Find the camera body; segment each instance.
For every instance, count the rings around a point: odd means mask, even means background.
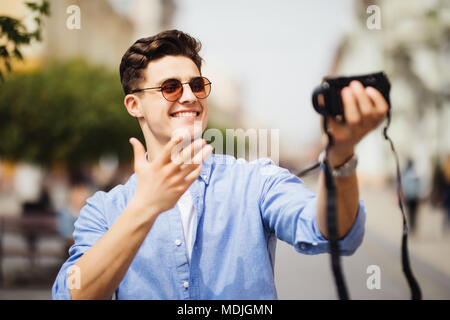
[[[378,72],[376,73],[356,76],[342,77],[337,77],[333,78],[329,77],[325,77],[322,82],[314,91],[312,97],[312,102],[314,107],[317,112],[324,116],[338,117],[339,115],[345,121],[342,101],[341,96],[341,90],[345,87],[349,85],[351,81],[356,80],[361,82],[364,87],[370,86],[378,90],[385,98],[390,108],[390,103],[389,94],[391,85],[386,75],[382,72]]]

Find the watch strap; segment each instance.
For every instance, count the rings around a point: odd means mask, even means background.
[[[331,173],[333,177],[337,178],[341,178],[350,176],[355,170],[357,166],[358,162],[358,158],[355,152],[352,157],[347,160],[346,162],[339,166],[335,168],[331,168]],[[325,156],[326,154],[324,150],[319,156],[319,159],[320,167],[323,171],[325,168]]]

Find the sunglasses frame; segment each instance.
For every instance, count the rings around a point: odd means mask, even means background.
[[[131,91],[131,93],[135,93],[140,92],[147,90],[149,90],[160,89],[160,93],[161,91],[163,97],[168,101],[173,102],[177,101],[182,95],[183,93],[183,85],[188,84],[189,84],[190,87],[194,95],[199,99],[206,99],[209,95],[211,91],[211,87],[208,93],[205,97],[201,98],[197,96],[195,92],[192,89],[191,83],[196,79],[201,78],[204,82],[206,78],[207,83],[204,83],[205,88],[207,85],[211,86],[211,82],[208,78],[201,76],[192,78],[189,82],[187,82],[183,83],[177,79],[168,79],[164,81],[161,85],[162,86],[148,88],[136,89]],[[174,81],[174,80],[178,81],[181,85],[181,88],[180,95],[177,99],[173,100],[169,100],[164,94],[164,92],[162,89],[164,85],[167,81]]]

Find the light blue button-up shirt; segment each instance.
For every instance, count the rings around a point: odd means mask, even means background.
[[[328,242],[320,233],[316,220],[317,196],[307,189],[299,178],[265,158],[250,162],[232,157],[212,154],[204,161],[200,176],[190,187],[196,215],[192,236],[193,249],[190,264],[188,260],[178,205],[160,214],[141,246],[116,292],[116,299],[276,299],[277,295],[274,280],[275,247],[277,238],[290,244],[300,253],[315,254],[328,252]],[[132,175],[125,185],[119,185],[107,193],[98,192],[88,199],[75,224],[74,243],[69,252],[70,256],[61,268],[52,288],[53,299],[70,299],[67,278],[69,268],[107,232],[122,213],[136,191],[136,176]],[[342,255],[350,255],[362,244],[366,212],[360,200],[356,221],[346,237],[339,242]],[[299,278],[308,275],[298,274]]]

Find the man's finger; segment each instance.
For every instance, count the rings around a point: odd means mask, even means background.
[[[214,147],[209,144],[207,144],[194,156],[193,161],[194,164],[201,164],[211,153]]]
[[[189,163],[184,163],[180,165],[176,164],[174,166],[173,170],[180,173],[178,174],[182,177],[183,177],[187,175],[192,171],[196,169],[211,152],[212,152],[213,148],[211,145],[203,145],[199,151],[196,151],[196,153]]]
[[[203,139],[197,139],[194,141],[186,147],[177,155],[172,155],[172,161],[173,161],[178,164],[190,164],[195,163],[193,160],[195,156],[202,148],[206,143],[207,142]],[[176,159],[173,158],[175,157]]]
[[[362,116],[364,117],[362,119],[364,123],[365,118],[367,119],[374,120],[375,112],[373,104],[369,96],[367,95],[365,90],[362,84],[358,81],[352,81],[350,85],[351,85],[352,91],[357,100],[358,106]]]
[[[171,156],[174,151],[174,148],[180,148],[180,146],[176,146],[183,140],[183,136],[176,136],[178,137],[173,137],[164,147],[161,155],[158,159],[161,165],[162,164],[166,164],[166,163],[171,161]]]
[[[189,172],[184,178],[184,181],[188,184],[190,185],[192,183],[197,179],[201,172],[202,167],[201,163],[199,166],[198,164],[194,170]]]
[[[384,97],[379,91],[372,87],[366,87],[366,91],[367,93],[374,103],[378,116],[385,116],[389,109],[387,102]]]
[[[129,139],[130,144],[132,145],[134,158],[134,165],[135,169],[143,162],[146,160],[145,157],[145,149],[141,142],[137,139],[133,137]]]
[[[347,123],[352,126],[359,125],[359,124],[361,120],[361,116],[358,108],[356,99],[354,95],[353,94],[351,89],[347,87],[346,87],[342,89],[341,94],[343,103],[344,113],[345,118]]]

